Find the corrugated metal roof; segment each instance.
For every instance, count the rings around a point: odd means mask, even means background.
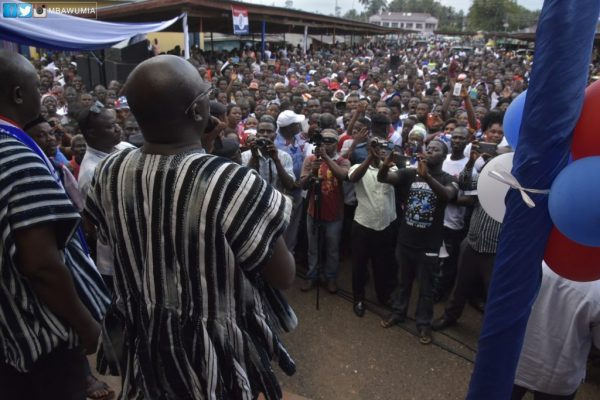
[[[393,12],[381,12],[383,13],[374,15],[369,18],[370,21],[400,21],[419,22],[423,22],[428,19],[433,19],[437,22],[438,20],[430,14],[426,13],[415,13]]]
[[[186,10],[188,14],[188,22],[191,31],[232,33],[231,10],[232,5],[246,7],[249,15],[250,33],[260,34],[262,21],[266,21],[268,33],[303,33],[305,25],[309,27],[309,33],[316,34],[332,34],[336,35],[349,34],[377,35],[397,33],[403,30],[383,27],[369,23],[356,21],[280,7],[275,7],[228,0],[147,0],[133,3],[99,8],[97,14],[98,19],[113,21],[145,22],[157,20],[164,20],[179,15]],[[182,31],[182,24],[178,22],[169,28],[170,31]]]

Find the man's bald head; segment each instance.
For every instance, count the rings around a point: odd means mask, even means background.
[[[41,104],[40,101],[41,97],[39,88],[40,83],[38,74],[32,64],[24,57],[20,54],[4,50],[0,50],[0,96],[0,114],[14,121],[18,124],[22,126],[39,116]]]
[[[208,119],[208,95],[196,100],[199,94],[207,91],[209,87],[208,83],[203,82],[196,68],[184,59],[176,56],[168,55],[159,55],[141,63],[132,71],[123,89],[132,113],[138,122],[147,141],[159,143],[166,143],[177,141],[171,130],[163,129],[167,126],[171,128],[194,125],[195,130],[202,132],[206,126]]]

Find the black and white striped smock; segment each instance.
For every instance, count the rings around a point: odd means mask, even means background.
[[[75,348],[79,343],[79,338],[73,329],[45,306],[32,289],[29,282],[21,273],[16,263],[15,231],[41,224],[51,224],[56,232],[56,242],[62,249],[64,263],[72,275],[75,287],[82,301],[96,320],[100,321],[103,317],[110,300],[104,283],[93,262],[86,253],[78,236],[75,232],[82,220],[65,191],[55,179],[42,159],[29,148],[0,129],[0,344],[0,363],[7,363],[22,372],[30,371],[38,359],[60,347]]]
[[[276,327],[291,329],[296,323],[295,315],[286,303],[266,300],[283,298],[260,288],[259,271],[272,252],[275,241],[284,231],[290,218],[291,202],[271,187],[254,172],[217,157],[191,152],[172,156],[150,155],[136,149],[112,154],[99,165],[87,199],[86,209],[99,228],[99,234],[113,249],[115,260],[116,303],[124,309],[126,328],[126,366],[122,372],[123,390],[120,399],[254,399],[260,391],[269,399],[281,398],[281,390],[269,362],[275,359],[286,373],[292,374],[296,367],[274,332]]]

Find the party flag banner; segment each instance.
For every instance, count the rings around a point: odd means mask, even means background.
[[[536,39],[535,59],[526,96],[513,100],[506,114],[503,126],[509,144],[515,149],[511,172],[514,189],[508,190],[505,200],[506,207],[478,347],[477,356],[466,400],[505,400],[511,398],[518,363],[531,310],[541,284],[542,260],[565,278],[585,281],[597,279],[598,258],[595,254],[600,239],[590,236],[598,231],[595,216],[600,190],[591,190],[590,182],[598,182],[597,172],[600,167],[600,146],[596,147],[598,119],[593,123],[587,122],[599,115],[594,87],[587,88],[589,67],[600,8],[599,0],[579,0],[575,3],[562,0],[545,0],[539,17]],[[524,201],[524,188],[529,188],[527,195],[530,201]],[[579,149],[586,149],[585,154],[579,153]],[[583,212],[586,218],[577,218]],[[570,159],[576,160],[568,167]]]
[[[233,30],[234,35],[249,35],[249,23],[248,12],[246,8],[237,6],[232,6],[232,10]]]

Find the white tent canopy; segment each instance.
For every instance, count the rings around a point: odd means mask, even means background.
[[[59,50],[90,50],[106,48],[137,35],[164,30],[184,16],[182,15],[166,21],[154,23],[117,23],[107,22],[48,12],[46,18],[3,18],[0,27],[0,39],[27,45]],[[27,3],[22,3],[18,6],[24,5]]]

